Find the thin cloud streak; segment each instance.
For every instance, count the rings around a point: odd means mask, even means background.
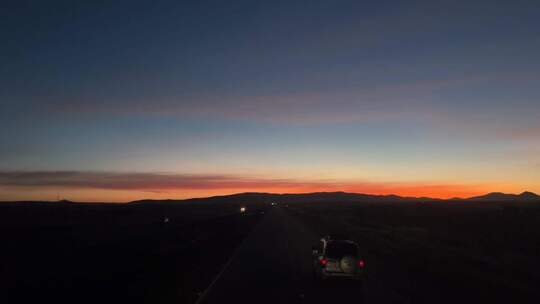
[[[169,96],[147,96],[129,100],[130,107],[125,106],[127,100],[105,100],[99,96],[78,98],[60,98],[52,101],[49,111],[74,115],[93,115],[108,114],[134,116],[145,116],[150,115],[180,117],[217,117],[234,120],[240,119],[250,121],[273,123],[304,124],[317,124],[371,121],[406,116],[432,116],[431,112],[425,110],[433,94],[439,90],[461,85],[476,80],[476,77],[467,79],[452,79],[421,81],[411,83],[364,88],[300,92],[282,95],[222,96],[218,99],[214,97],[204,97],[177,98]]]
[[[526,106],[522,108],[510,108],[499,105],[477,112],[454,113],[453,108],[449,109],[440,105],[441,93],[467,86],[489,82],[511,84],[536,83],[537,75],[528,73],[509,73],[505,75],[487,74],[451,79],[428,80],[364,88],[300,92],[281,95],[259,95],[207,97],[203,96],[184,98],[178,98],[170,96],[144,96],[129,100],[130,107],[126,106],[127,99],[105,100],[97,96],[86,96],[81,99],[75,97],[52,100],[49,108],[51,112],[78,116],[111,115],[119,115],[133,117],[164,117],[200,119],[213,119],[217,118],[226,120],[289,125],[316,125],[327,124],[411,121],[423,121],[434,126],[434,130],[454,132],[466,137],[534,140],[538,139],[537,109]],[[523,118],[517,123],[515,116]]]
[[[480,194],[486,190],[484,185],[431,184],[425,183],[405,183],[354,181],[320,180],[266,179],[227,175],[202,175],[182,174],[148,173],[91,172],[80,171],[1,171],[0,175],[0,187],[19,188],[33,188],[90,189],[119,190],[141,191],[159,193],[186,190],[206,190],[210,192],[221,191],[262,191],[299,193],[323,191],[343,191],[374,194],[394,194],[408,196],[428,196],[444,198],[459,196],[468,196]]]

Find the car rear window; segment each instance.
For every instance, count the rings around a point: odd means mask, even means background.
[[[346,242],[329,242],[326,248],[326,255],[328,258],[337,259],[341,258],[345,256],[352,256],[356,257],[357,255],[357,248],[354,244]]]

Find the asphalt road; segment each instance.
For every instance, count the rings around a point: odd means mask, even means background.
[[[355,281],[343,281],[325,282],[321,284],[314,282],[312,278],[311,249],[320,237],[312,233],[284,209],[277,207],[270,210],[252,232],[237,249],[229,262],[202,295],[198,303],[332,303],[338,301],[347,301],[344,303],[401,303],[405,301],[395,297],[391,291],[385,290],[383,285],[367,278],[363,284]]]

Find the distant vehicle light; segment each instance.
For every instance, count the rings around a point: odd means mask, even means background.
[[[320,260],[321,265],[323,266],[327,265],[328,261],[328,260],[323,258],[323,259]]]
[[[241,213],[244,213],[246,211],[246,207],[241,207],[240,210]]]
[[[358,264],[359,268],[364,268],[365,266],[365,262],[362,258],[361,260],[359,260]]]

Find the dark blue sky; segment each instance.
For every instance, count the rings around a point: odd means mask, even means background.
[[[0,76],[1,88],[0,171],[5,172],[62,171],[139,172],[199,175],[221,174],[238,178],[291,179],[300,182],[316,180],[381,185],[449,185],[517,191],[523,187],[540,192],[538,169],[540,149],[540,4],[536,1],[6,1],[0,8]],[[10,197],[16,197],[17,190],[10,186]]]

